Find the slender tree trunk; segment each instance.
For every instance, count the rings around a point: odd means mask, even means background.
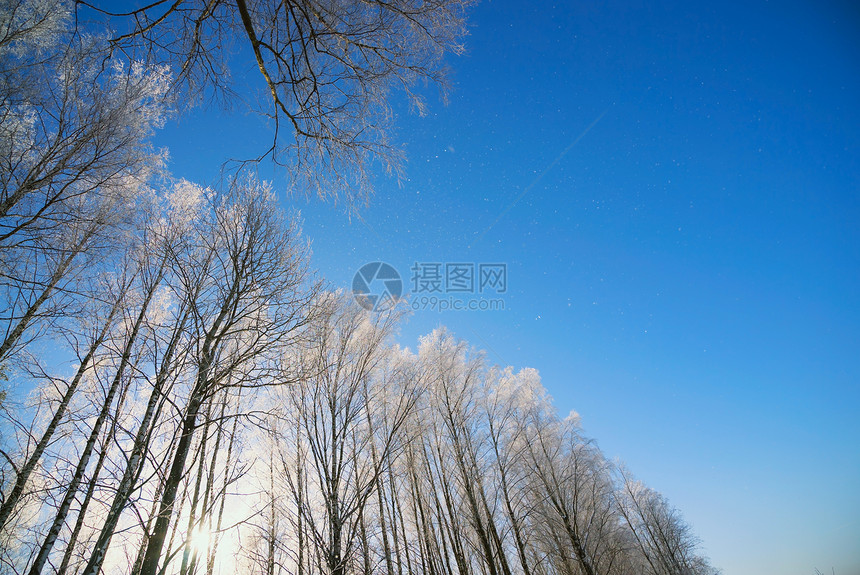
[[[375,482],[375,489],[377,496],[379,508],[380,525],[383,548],[383,553],[386,563],[386,571],[387,575],[394,575],[394,571],[388,537],[385,518],[386,510],[386,506],[384,502],[382,484],[381,473],[379,473]],[[370,442],[372,462],[374,469],[380,469],[374,439],[374,430],[369,410],[365,410],[367,415],[367,433],[370,438]]]
[[[173,367],[173,359],[184,332],[184,328],[190,313],[185,309],[177,326],[173,332],[163,358],[141,422],[135,437],[132,450],[109,511],[82,575],[98,575],[117,525],[131,495],[134,485],[139,477],[148,448],[153,428],[165,399],[164,392]],[[143,545],[147,543],[148,534],[145,530]]]
[[[66,274],[73,261],[82,251],[90,239],[96,232],[98,225],[92,225],[78,242],[68,250],[68,254],[60,261],[41,293],[30,305],[15,325],[7,334],[0,346],[0,362],[6,359],[17,344],[30,323],[36,316],[40,309],[53,293],[58,284]]]
[[[199,382],[190,399],[187,412],[183,420],[180,437],[166,481],[153,531],[147,543],[140,575],[157,575],[159,571],[159,562],[173,511],[178,487],[184,473],[184,467],[191,445],[202,400],[204,382]]]
[[[212,451],[212,455],[208,465],[208,469],[201,510],[201,518],[198,523],[203,526],[204,516],[207,524],[206,528],[209,534],[211,541],[207,546],[206,553],[208,554],[215,541],[215,535],[212,531],[213,523],[211,509],[212,505],[211,501],[215,499],[214,488],[215,490],[215,473],[223,432],[223,428],[222,424],[226,410],[227,398],[226,392],[220,406],[218,423],[216,424],[215,441]],[[195,548],[190,559],[189,572],[193,574],[196,570],[199,560],[199,549]]]
[[[65,574],[68,570],[72,555],[82,528],[83,529],[85,517],[90,504],[93,498],[97,483],[107,457],[108,449],[109,444],[113,441],[116,436],[117,421],[115,417],[110,430],[105,439],[89,484],[83,501],[81,504],[75,524],[70,535],[66,550],[63,555],[60,566],[57,570],[57,574]]]
[[[445,516],[440,508],[439,515],[446,527],[458,570],[462,574],[469,574],[469,569],[458,519],[458,514],[455,509],[449,482],[446,474],[446,470],[439,468],[437,476],[442,492],[447,514],[447,522],[444,518]],[[431,488],[435,491],[435,484],[430,466],[430,460],[425,453],[428,470],[428,476],[431,480]],[[436,445],[437,466],[443,465],[443,455],[441,451],[441,447]]]
[[[568,515],[564,514],[562,517],[564,527],[577,559],[585,575],[595,575],[594,567],[583,545],[580,537],[576,529],[571,523]]]
[[[419,539],[419,557],[421,564],[421,573],[428,575],[433,575],[433,571],[428,564],[428,558],[430,545],[429,543],[430,535],[429,535],[423,507],[419,502],[419,489],[417,475],[413,467],[410,465],[412,478],[411,484],[412,488],[411,498],[413,517]]]
[[[487,518],[487,528],[498,553],[500,565],[503,575],[511,575],[511,571],[500,535],[495,523],[494,517],[488,503],[485,490],[479,474],[475,478],[478,493],[480,497],[483,508]]]
[[[207,404],[207,407],[205,415],[207,422],[203,427],[202,436],[199,448],[199,457],[198,466],[192,498],[189,511],[189,517],[187,527],[182,561],[180,569],[180,575],[188,575],[189,562],[191,558],[192,539],[198,523],[196,519],[198,505],[201,487],[205,470],[206,450],[208,431],[211,408],[211,404]],[[201,514],[200,523],[201,523],[206,512],[204,508]]]
[[[159,474],[159,480],[153,495],[151,504],[147,518],[146,523],[141,525],[142,531],[141,541],[136,554],[135,560],[130,571],[131,575],[139,575],[142,568],[144,555],[149,538],[152,532],[152,528],[157,516],[160,500],[166,486],[167,476]],[[173,444],[169,446],[164,462],[171,461],[177,445]],[[143,467],[141,466],[137,474],[139,474]],[[139,476],[134,479],[135,483]]]
[[[100,413],[94,424],[70,484],[46,538],[31,568],[29,575],[40,575],[67,516],[89,463],[90,458],[97,442],[101,429],[109,414],[115,396],[119,392],[126,369],[130,362],[140,329],[143,324],[150,304],[161,278],[160,275],[148,289],[144,300],[126,341],[117,371],[112,382]],[[121,408],[117,406],[117,418]]]
[[[456,518],[447,516],[443,509],[438,492],[432,478],[429,478],[431,488],[433,507],[440,523],[436,544],[437,552],[440,556],[440,561],[445,570],[445,575],[454,575],[454,567],[451,562],[451,555],[453,554],[458,573],[466,573],[468,569],[459,530],[459,526],[455,524]],[[444,486],[446,505],[450,510],[450,498],[447,492],[447,485]],[[441,544],[441,550],[437,549]]]
[[[458,425],[453,421],[453,416],[450,412],[445,415],[449,420],[452,446],[457,464],[462,478],[463,488],[473,520],[474,527],[489,570],[490,575],[498,575],[496,563],[494,559],[493,548],[482,517],[475,492],[474,478],[470,472],[466,463],[462,444],[456,429]]]
[[[300,447],[297,457],[297,486],[296,490],[297,508],[297,542],[298,548],[297,555],[297,575],[304,575],[305,565],[304,567],[305,544],[304,509],[304,477],[303,473],[304,467],[304,458]],[[297,438],[300,437],[299,432],[300,424],[297,428]]]
[[[523,535],[523,527],[522,523],[515,513],[504,472],[502,472],[502,491],[503,501],[511,524],[519,559],[524,575],[532,575],[527,553],[525,541]]]
[[[188,575],[189,571],[189,563],[191,560],[193,540],[195,533],[203,519],[202,514],[199,522],[197,519],[197,512],[199,503],[200,491],[203,480],[203,474],[205,470],[206,442],[206,430],[204,430],[198,450],[197,471],[194,475],[194,486],[189,507],[188,520],[186,527],[185,539],[182,545],[182,559],[179,571],[180,575]],[[173,539],[177,532],[179,525],[178,521],[174,526],[168,546],[168,550],[172,549]],[[182,495],[182,500],[187,498],[187,486]],[[190,467],[194,466],[193,460]]]
[[[372,575],[371,570],[370,555],[371,551],[366,528],[364,513],[360,511],[359,520],[359,535],[361,543],[363,563],[363,575]]]
[[[388,467],[389,485],[389,490],[391,501],[391,520],[394,545],[397,550],[396,558],[397,560],[397,575],[403,575],[403,559],[405,558],[407,568],[407,572],[411,572],[411,560],[410,553],[402,509],[397,493],[393,472],[391,466]],[[402,539],[398,536],[398,524]],[[404,557],[402,559],[400,549],[402,549]]]
[[[500,451],[499,438],[490,419],[489,423],[491,440],[496,461],[500,476],[500,484],[503,501],[508,518],[510,522],[520,563],[523,570],[523,575],[531,575],[529,564],[522,532],[521,522],[517,517],[511,499],[507,473],[506,469],[507,465],[503,459]]]
[[[274,470],[273,466],[274,454],[271,453],[269,465],[270,485],[270,504],[269,531],[267,534],[267,558],[266,571],[267,575],[275,575],[276,555],[277,520],[276,507],[276,498],[274,490]]]
[[[2,532],[14,509],[20,500],[30,476],[41,458],[65,415],[73,396],[90,365],[93,357],[106,338],[114,318],[120,309],[124,298],[120,295],[112,307],[101,331],[91,344],[86,354],[81,360],[80,365],[67,389],[64,393],[47,427],[43,433],[33,452],[18,472],[14,485],[0,507],[0,532]]]
[[[207,563],[206,575],[213,575],[216,556],[221,537],[221,531],[223,516],[227,494],[227,490],[229,483],[229,476],[238,422],[238,418],[233,418],[232,429],[228,441],[225,463],[224,480],[223,482],[218,514],[214,531],[215,535],[215,539],[210,551]],[[241,388],[240,388],[237,402],[241,402]]]

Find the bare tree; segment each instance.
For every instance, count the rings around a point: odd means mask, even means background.
[[[469,532],[474,539],[477,553],[490,575],[510,575],[511,571],[503,538],[504,520],[497,507],[492,478],[492,456],[484,423],[481,419],[481,406],[485,396],[487,371],[479,354],[469,354],[465,343],[456,340],[443,330],[437,330],[422,341],[419,351],[422,361],[430,374],[431,404],[429,408],[435,413],[436,429],[433,435],[435,442],[433,449],[437,458],[438,473],[449,475],[452,486],[445,487],[446,480],[440,476],[448,500],[453,500],[458,495],[462,496],[457,504],[462,507],[462,516],[468,519]],[[447,521],[457,521],[452,508]],[[447,506],[452,507],[453,501],[449,501]]]
[[[635,480],[629,472],[621,467],[619,471],[621,485],[616,495],[620,512],[632,535],[648,573],[655,575],[710,575],[716,572],[704,557],[698,554],[699,541],[692,532],[690,527],[662,495]]]
[[[112,293],[105,293],[94,303],[111,302],[107,307],[98,305],[89,307],[91,321],[88,329],[75,340],[80,344],[80,348],[76,350],[79,363],[74,375],[66,382],[56,381],[56,378],[47,378],[50,385],[62,389],[55,405],[51,407],[51,417],[39,435],[24,430],[27,446],[23,451],[21,461],[15,462],[8,454],[6,457],[14,472],[14,480],[3,494],[2,505],[0,505],[0,531],[4,528],[11,518],[15,509],[25,492],[26,486],[67,415],[68,409],[79,387],[84,379],[91,371],[93,362],[111,331],[115,326],[115,321],[126,303],[126,293],[129,287],[127,282]],[[19,429],[26,430],[25,423],[19,423]]]
[[[483,404],[489,440],[492,448],[493,462],[497,470],[498,491],[503,512],[507,518],[514,541],[517,556],[523,575],[531,575],[538,564],[538,554],[533,545],[534,533],[529,524],[533,517],[533,506],[529,499],[529,486],[534,480],[534,468],[529,463],[527,452],[529,414],[534,410],[550,409],[549,398],[535,369],[525,369],[515,373],[511,368],[503,370],[495,370],[491,375],[487,398]]]
[[[402,444],[401,428],[417,400],[417,387],[405,361],[386,347],[386,341],[391,335],[397,313],[371,315],[344,295],[328,295],[319,304],[324,310],[322,319],[310,327],[307,347],[287,362],[299,367],[298,388],[290,392],[292,429],[290,446],[306,459],[308,469],[285,465],[282,470],[302,526],[306,529],[322,560],[318,567],[333,575],[351,572],[349,566],[362,551],[365,564],[369,559],[360,542],[367,541],[366,512],[393,454]]]
[[[56,319],[78,312],[76,282],[111,252],[120,229],[135,213],[137,199],[147,191],[148,185],[161,169],[161,157],[147,142],[153,130],[163,124],[168,83],[164,70],[99,56],[104,38],[76,36],[69,27],[70,13],[65,3],[48,0],[13,0],[0,6],[0,338],[0,363],[13,357],[26,343],[44,333]]]
[[[199,235],[200,249],[192,261],[181,262],[178,270],[184,291],[199,294],[190,306],[195,345],[194,360],[195,372],[181,415],[181,425],[175,438],[175,448],[152,533],[147,542],[141,571],[141,575],[154,575],[159,571],[162,550],[174,510],[178,489],[203,407],[224,385],[253,387],[271,385],[272,354],[276,353],[310,317],[309,303],[313,293],[308,276],[306,256],[297,236],[297,229],[276,207],[272,193],[268,188],[252,180],[240,182],[211,207],[209,219]],[[92,561],[85,573],[97,573],[97,567]]]
[[[397,166],[397,155],[389,143],[390,111],[389,95],[392,89],[402,90],[419,112],[424,110],[418,82],[445,83],[444,54],[462,52],[460,41],[465,32],[464,11],[473,0],[320,1],[236,0],[191,0],[168,2],[161,0],[124,13],[113,12],[96,1],[78,3],[107,17],[117,31],[111,42],[114,49],[146,61],[169,66],[176,73],[175,89],[193,97],[218,95],[233,101],[240,99],[233,91],[229,72],[234,38],[253,59],[246,68],[256,67],[264,103],[260,111],[272,121],[274,132],[272,147],[267,151],[275,161],[294,166],[297,189],[305,191],[313,189],[326,196],[345,195],[348,202],[363,197],[369,186],[367,168],[372,160],[382,160],[387,167]],[[338,187],[325,185],[333,178]]]
[[[532,413],[527,444],[527,457],[534,469],[534,491],[536,515],[542,526],[543,544],[550,546],[551,554],[565,572],[580,572],[584,575],[602,575],[612,573],[612,568],[621,551],[617,540],[618,520],[613,504],[610,468],[600,452],[591,441],[583,437],[578,427],[577,417],[573,416],[560,420],[556,415],[537,408]]]

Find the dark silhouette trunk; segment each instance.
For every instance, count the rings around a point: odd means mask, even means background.
[[[159,571],[159,561],[173,512],[178,488],[184,473],[184,468],[191,445],[196,426],[197,419],[202,402],[203,384],[199,383],[195,392],[190,399],[187,412],[183,420],[180,437],[166,481],[153,531],[147,543],[140,575],[157,575]]]
[[[121,515],[127,505],[135,484],[139,478],[150,441],[155,422],[160,414],[165,398],[165,391],[173,366],[173,360],[184,330],[189,314],[187,309],[185,309],[168,345],[163,358],[141,422],[135,437],[134,444],[121,480],[116,492],[109,511],[82,575],[98,575]],[[147,535],[149,531],[145,529],[143,545],[148,544]]]

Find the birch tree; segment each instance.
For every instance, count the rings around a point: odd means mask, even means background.
[[[190,384],[180,416],[181,425],[174,439],[175,450],[170,465],[152,533],[147,542],[141,571],[142,575],[155,575],[160,569],[162,551],[174,511],[178,487],[183,477],[202,408],[225,385],[251,387],[271,385],[272,354],[291,341],[295,331],[309,320],[310,314],[309,304],[312,293],[307,270],[307,258],[299,241],[297,227],[276,208],[271,190],[251,180],[240,182],[210,208],[207,224],[198,238],[199,251],[193,254],[195,260],[181,263],[179,276],[183,290],[199,294],[190,306],[194,345],[194,377]]]
[[[0,339],[0,362],[11,359],[27,342],[45,333],[57,319],[77,312],[75,283],[77,279],[96,266],[115,245],[115,234],[133,217],[137,202],[162,167],[161,153],[153,150],[148,141],[153,131],[162,125],[166,111],[164,98],[168,85],[165,70],[118,58],[100,58],[104,37],[74,35],[69,6],[61,1],[12,0],[0,6]]]
[[[396,312],[372,315],[343,295],[331,294],[318,304],[323,308],[323,317],[310,328],[308,345],[292,360],[298,364],[297,389],[288,390],[293,421],[292,448],[301,454],[307,468],[284,466],[285,479],[294,500],[297,519],[317,549],[321,562],[317,567],[333,575],[355,572],[350,566],[366,549],[360,549],[362,531],[366,539],[365,513],[393,455],[402,445],[401,429],[415,404],[418,391],[406,360],[387,347],[396,319]]]
[[[472,0],[318,1],[281,2],[276,0],[198,0],[169,3],[157,2],[122,12],[112,11],[108,5],[95,0],[79,3],[88,15],[101,14],[116,31],[110,43],[115,50],[170,67],[176,75],[174,86],[190,102],[215,95],[235,103],[245,97],[235,94],[230,63],[238,49],[241,70],[255,69],[261,104],[258,111],[269,119],[274,133],[271,148],[260,153],[292,167],[297,189],[350,201],[363,198],[369,186],[368,169],[376,160],[389,167],[397,166],[398,155],[389,142],[392,115],[389,98],[393,89],[403,93],[417,110],[424,112],[421,83],[428,82],[444,86],[447,74],[443,58],[447,53],[461,54],[465,11]]]
[[[633,478],[629,471],[621,467],[619,471],[620,486],[616,495],[620,512],[631,532],[646,572],[655,575],[711,575],[715,572],[706,559],[698,553],[698,541],[692,532],[690,527],[662,495]]]
[[[479,354],[469,354],[465,343],[457,341],[443,330],[437,330],[421,342],[419,353],[426,369],[430,370],[432,397],[430,409],[435,412],[436,429],[433,434],[436,463],[447,499],[458,498],[460,503],[449,502],[449,521],[457,521],[452,504],[460,507],[469,527],[467,531],[474,539],[477,554],[484,562],[483,568],[491,575],[510,575],[511,571],[502,534],[502,519],[496,508],[496,497],[493,489],[491,460],[492,454],[488,449],[486,429],[480,417],[481,405],[485,399],[487,371]],[[452,479],[452,485],[446,486],[442,474]]]

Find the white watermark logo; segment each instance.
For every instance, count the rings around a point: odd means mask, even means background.
[[[395,267],[385,262],[371,262],[364,265],[357,271],[353,279],[352,289],[357,302],[367,310],[376,312],[390,309],[402,298],[407,298],[408,305],[414,310],[445,311],[497,311],[505,309],[505,299],[498,297],[508,292],[507,264],[496,262],[426,262],[415,262],[410,268],[411,294],[403,294],[403,280]]]
[[[352,289],[357,302],[367,310],[376,312],[389,310],[395,305],[401,297],[403,287],[401,278],[398,271],[388,263],[382,262],[372,262],[364,265],[354,274]]]

